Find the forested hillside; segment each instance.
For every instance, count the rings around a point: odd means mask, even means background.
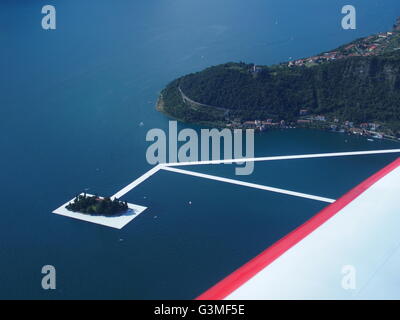
[[[165,112],[179,119],[192,122],[222,121],[228,116],[248,120],[271,118],[276,119],[293,120],[297,118],[301,109],[307,109],[313,114],[331,115],[341,119],[358,123],[374,121],[384,123],[395,132],[400,131],[400,49],[391,52],[375,56],[352,57],[311,66],[290,67],[286,64],[269,67],[265,66],[255,68],[253,64],[237,63],[229,63],[208,68],[203,71],[185,76],[170,83],[162,94]],[[194,101],[202,104],[226,109],[225,112],[205,107],[197,107],[191,103],[183,102],[182,93]]]

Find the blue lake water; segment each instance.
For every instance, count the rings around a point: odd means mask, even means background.
[[[344,32],[340,27],[341,9],[348,1],[286,0],[225,0],[83,1],[52,1],[57,10],[57,31],[41,30],[41,8],[46,1],[22,1],[3,0],[0,4],[0,179],[1,183],[0,262],[0,298],[193,298],[320,210],[325,204],[292,197],[282,202],[282,196],[164,172],[158,174],[126,196],[127,200],[149,206],[149,210],[120,231],[53,215],[51,211],[84,189],[103,195],[113,194],[151,168],[144,157],[148,144],[144,138],[150,128],[168,128],[168,119],[153,108],[159,92],[170,81],[179,76],[227,61],[245,61],[260,64],[270,64],[319,53],[360,37],[390,29],[400,11],[399,0],[354,0],[358,15],[358,29]],[[272,166],[257,165],[254,175],[243,179],[325,196],[337,197],[363,179],[394,159],[395,154],[347,161],[309,160],[295,163],[280,162]],[[307,130],[285,130],[265,133],[256,137],[255,151],[257,156],[394,148],[400,144],[386,141],[367,142],[364,138]],[[57,291],[44,291],[41,287],[41,267],[48,264],[57,268]],[[229,176],[233,173],[225,168],[201,168],[201,170]],[[319,179],[307,181],[315,167]],[[180,128],[199,127],[180,124]]]

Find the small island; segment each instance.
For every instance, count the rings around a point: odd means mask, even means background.
[[[89,196],[85,194],[79,195],[71,202],[65,207],[68,211],[77,212],[90,215],[101,216],[113,217],[120,216],[126,213],[130,210],[127,202],[120,201],[119,199],[115,198],[112,201],[110,197],[101,198],[97,196]]]

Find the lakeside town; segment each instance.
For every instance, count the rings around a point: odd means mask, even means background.
[[[280,129],[303,128],[313,128],[327,130],[334,132],[343,133],[367,137],[369,139],[387,139],[396,141],[400,141],[400,137],[396,137],[382,124],[373,122],[369,123],[362,123],[358,125],[351,121],[340,121],[340,119],[334,117],[322,115],[315,115],[309,114],[309,109],[302,109],[299,113],[299,119],[296,121],[284,121],[286,120],[275,121],[272,119],[248,121],[243,122],[239,119],[231,120],[226,126],[227,128],[234,129],[253,129],[260,132],[264,132],[270,129]]]
[[[287,63],[288,67],[303,67],[301,66],[309,67],[323,63],[352,57],[364,57],[380,55],[388,51],[400,50],[400,16],[393,27],[393,30],[388,32],[384,32],[357,40],[345,46],[339,48],[334,51],[327,52],[320,55],[309,57],[307,58],[294,60]]]

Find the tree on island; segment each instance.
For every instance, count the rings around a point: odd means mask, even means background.
[[[79,195],[70,203],[65,208],[70,211],[93,215],[116,216],[120,215],[127,212],[129,210],[128,203],[115,198],[112,201],[110,197],[100,198],[97,196],[87,196],[86,193]]]

